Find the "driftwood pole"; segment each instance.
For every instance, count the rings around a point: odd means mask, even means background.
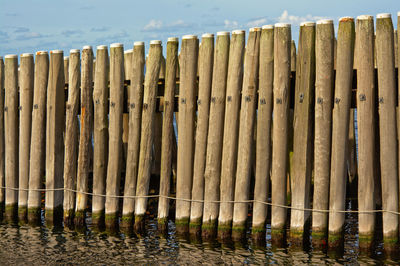
[[[108,87],[109,75],[109,64],[108,49],[106,45],[97,46],[96,59],[96,63],[94,79],[93,99],[94,107],[94,128],[93,133],[94,147],[93,170],[93,193],[104,195],[106,192],[106,182],[108,158],[108,103],[109,91]],[[100,196],[93,196],[92,209],[92,224],[100,226],[104,226],[105,197]]]
[[[64,106],[64,91],[65,87],[63,63],[63,51],[59,50],[53,50],[50,54],[49,79],[47,91],[47,105],[46,128],[46,189],[63,189],[63,172],[64,150],[63,131],[65,125]],[[63,190],[58,190],[56,191],[47,191],[45,195],[45,217],[49,225],[53,224],[57,224],[62,221],[63,213],[62,209],[63,201]]]
[[[105,223],[106,227],[112,230],[118,228],[118,221],[119,199],[114,196],[119,196],[120,187],[121,169],[120,160],[122,160],[122,122],[123,106],[124,84],[124,64],[123,45],[119,43],[115,43],[110,46],[110,84],[109,97],[110,101],[109,108],[109,128],[108,161],[106,187],[105,218]]]
[[[178,38],[173,37],[168,38],[167,47],[166,64],[165,87],[164,97],[163,116],[162,139],[160,182],[160,186],[159,193],[161,196],[159,199],[158,208],[158,228],[163,231],[167,230],[168,223],[169,203],[169,199],[161,197],[164,196],[169,196],[171,175],[172,175],[172,147],[175,136],[173,125],[174,105],[176,82],[176,75],[178,63],[178,56],[177,58],[179,42]]]
[[[0,185],[4,187],[5,185],[5,145],[4,118],[4,97],[5,99],[4,90],[5,69],[4,64],[3,57],[0,56]],[[3,215],[5,204],[5,191],[2,187],[0,190],[0,219],[3,219]]]
[[[254,198],[255,200],[253,208],[252,231],[253,237],[257,240],[261,240],[265,239],[267,211],[267,205],[261,203],[256,201],[267,202],[268,198],[271,160],[271,133],[273,85],[273,80],[274,74],[273,70],[274,60],[274,25],[267,25],[262,27],[260,43],[259,82],[258,113],[257,117],[256,156],[256,166],[255,179]]]
[[[5,113],[4,117],[5,121],[5,173],[6,177],[5,184],[7,188],[18,188],[18,112],[18,55],[5,55],[5,105],[4,109]],[[18,191],[9,189],[6,189],[5,202],[5,217],[8,222],[14,222],[18,217]]]
[[[207,140],[209,119],[211,90],[213,71],[214,49],[214,34],[202,34],[202,39],[199,54],[199,95],[197,103],[198,108],[198,112],[196,132],[195,152],[194,159],[194,167],[192,193],[192,200],[204,200],[204,176],[206,164]],[[190,228],[190,234],[200,235],[201,224],[203,213],[203,203],[199,202],[192,202],[191,205]]]
[[[254,126],[256,115],[256,96],[258,87],[259,55],[261,28],[250,28],[249,33],[244,62],[244,72],[242,92],[240,116],[240,123],[238,143],[238,149],[240,152],[238,153],[236,177],[235,190],[235,201],[244,201],[249,200],[249,196],[251,172],[252,162],[251,163],[254,133]],[[232,239],[241,239],[245,237],[246,223],[248,212],[248,203],[235,203],[234,207],[232,231]]]
[[[92,144],[92,135],[93,111],[93,52],[91,46],[84,46],[82,51],[81,66],[81,89],[80,106],[81,110],[80,115],[80,127],[79,150],[78,157],[77,180],[77,187],[76,202],[76,208],[74,225],[83,226],[86,218],[85,211],[87,207],[88,195],[79,193],[79,192],[88,193],[89,157],[90,147]]]
[[[205,185],[204,192],[204,206],[202,228],[202,234],[204,238],[215,237],[219,208],[219,204],[206,201],[215,201],[219,200],[219,194],[222,152],[225,106],[225,102],[227,79],[229,55],[230,32],[218,32],[216,41],[211,94],[211,100],[209,114],[209,123],[207,141],[206,163],[205,167],[204,178]]]
[[[275,24],[274,41],[274,75],[273,126],[272,162],[271,181],[271,198],[272,204],[286,205],[286,173],[288,157],[288,129],[289,107],[290,83],[291,41],[291,25],[282,23]],[[284,237],[287,214],[287,209],[274,206],[271,209],[271,236],[273,242],[280,242]]]
[[[135,230],[140,231],[144,228],[144,218],[147,208],[147,198],[139,196],[147,196],[148,194],[151,172],[152,150],[154,139],[154,125],[156,106],[156,100],[160,67],[161,63],[162,51],[161,41],[157,40],[150,41],[149,55],[146,66],[146,72],[144,84],[144,89],[141,132],[140,149],[139,162],[136,195],[140,197],[135,200]]]
[[[394,60],[393,27],[390,14],[378,14],[376,24],[376,48],[378,75],[379,118],[380,144],[380,155],[382,191],[382,210],[399,212],[398,182],[398,161],[396,121],[396,101],[395,96],[396,90]],[[399,224],[399,216],[395,214],[383,212],[383,234],[385,249],[390,249],[394,248],[394,244],[398,242]]]
[[[291,168],[291,206],[298,208],[310,208],[311,172],[312,172],[313,132],[313,124],[314,120],[313,113],[313,106],[315,86],[315,22],[303,22],[300,26],[300,32],[296,70],[296,79],[294,121],[293,125],[294,129],[293,144],[293,164]],[[306,237],[305,231],[310,217],[310,211],[292,210],[291,215],[290,235],[293,243],[303,244],[303,237]]]
[[[229,55],[229,59],[226,95],[223,144],[221,168],[220,201],[234,201],[234,189],[237,158],[237,145],[239,121],[240,93],[241,93],[243,78],[243,65],[245,46],[245,30],[236,30],[232,32],[232,39],[230,43]],[[219,211],[218,232],[218,237],[223,240],[231,237],[231,231],[233,216],[233,203],[221,203]]]
[[[316,46],[315,50],[316,56],[315,106],[314,153],[314,184],[313,207],[314,209],[328,210],[329,204],[329,183],[331,159],[331,142],[332,108],[332,99],[334,88],[334,32],[333,20],[321,20],[317,22],[316,31]],[[312,240],[314,244],[319,245],[326,243],[328,226],[328,213],[316,212],[312,212]]]
[[[30,156],[29,185],[29,189],[38,189],[42,188],[42,181],[45,171],[45,152],[46,106],[46,97],[49,72],[49,58],[48,53],[44,51],[36,52],[34,87],[34,93],[32,117],[32,124]],[[40,223],[41,217],[41,192],[30,190],[28,194],[28,221],[33,224],[37,224]]]
[[[347,172],[346,157],[348,145],[349,119],[352,83],[353,65],[354,43],[355,34],[354,30],[354,19],[350,17],[344,17],[339,20],[339,26],[337,44],[337,56],[335,94],[332,118],[333,122],[332,127],[332,146],[331,165],[329,209],[333,211],[329,213],[329,246],[335,247],[340,245],[343,239],[343,229],[345,214],[334,211],[345,211],[345,206],[346,188]]]
[[[69,56],[64,56],[64,79],[66,83],[69,81]]]
[[[126,170],[127,156],[128,145],[129,133],[129,113],[123,113],[123,133],[122,137],[123,147],[123,153],[124,157],[123,160],[125,163],[121,164]],[[129,49],[124,51],[124,68],[125,78],[123,79],[131,81],[131,69],[132,65],[133,49]],[[126,105],[129,106],[130,86],[129,84],[126,95],[125,93],[124,95],[124,99],[126,100],[124,104],[128,104]]]
[[[20,58],[20,77],[19,75],[20,83],[19,88],[20,94],[20,110],[19,143],[19,188],[28,189],[29,183],[29,159],[30,153],[31,131],[32,106],[33,102],[34,71],[34,61],[33,54],[22,54]],[[18,204],[18,215],[20,221],[27,221],[27,213],[28,191],[19,191]]]
[[[124,195],[129,196],[136,196],[136,185],[138,169],[140,148],[141,117],[142,115],[143,87],[145,57],[144,42],[135,42],[133,50],[131,67],[129,75],[131,82],[128,93],[129,97],[128,99],[129,121],[129,131],[127,153],[127,158],[125,182]],[[131,198],[124,198],[123,205],[123,213],[121,227],[129,227],[133,225],[134,218],[135,200]]]
[[[364,15],[357,17],[357,39],[356,43],[357,59],[357,112],[358,134],[358,155],[359,159],[358,170],[358,207],[360,211],[375,210],[374,188],[375,150],[375,108],[376,104],[375,99],[376,95],[374,63],[374,21],[372,16]],[[367,248],[371,246],[373,240],[375,225],[375,213],[364,214],[359,213],[359,237],[360,247]]]
[[[195,93],[197,76],[198,42],[197,36],[193,35],[185,35],[182,39],[182,44],[180,62],[180,80],[179,103],[178,134],[177,167],[177,188],[176,197],[179,198],[189,200],[191,199],[193,169],[194,149],[194,136],[195,126],[194,122],[195,112]],[[178,233],[185,233],[189,231],[188,228],[190,216],[190,201],[176,200],[176,229]]]
[[[80,52],[78,49],[70,50],[69,68],[68,84],[68,101],[66,107],[65,149],[64,162],[64,188],[75,190],[76,188],[76,176],[78,152],[78,135],[79,131],[78,110],[79,106],[80,74]],[[64,193],[64,200],[63,204],[64,212],[64,224],[70,227],[73,223],[75,208],[75,193],[67,190]]]

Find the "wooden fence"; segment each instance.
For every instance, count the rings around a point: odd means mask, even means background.
[[[266,223],[270,221],[272,242],[281,242],[287,232],[294,243],[303,241],[311,229],[313,242],[317,244],[328,239],[331,246],[339,246],[343,239],[346,211],[358,214],[360,246],[369,246],[376,235],[376,214],[382,214],[385,248],[399,241],[399,133],[397,119],[397,94],[398,37],[389,14],[378,14],[375,29],[373,16],[347,17],[340,19],[336,40],[333,20],[301,23],[297,51],[291,36],[291,25],[281,23],[250,29],[246,43],[245,31],[218,32],[215,41],[213,34],[203,34],[201,41],[194,35],[184,35],[180,44],[178,38],[169,38],[164,59],[161,41],[151,41],[147,59],[143,42],[135,42],[132,50],[124,51],[123,45],[97,46],[95,61],[92,47],[86,46],[81,50],[71,50],[69,57],[63,57],[63,51],[37,52],[35,57],[31,54],[7,55],[0,65],[0,199],[6,221],[40,222],[43,200],[46,223],[53,224],[64,220],[65,226],[83,226],[90,210],[93,225],[143,230],[149,199],[158,204],[157,218],[160,230],[167,230],[168,219],[175,217],[176,232],[211,237],[244,239],[249,222],[255,239],[265,239]],[[347,188],[358,198],[358,208],[346,209]],[[149,191],[150,183],[156,183],[154,191]]]

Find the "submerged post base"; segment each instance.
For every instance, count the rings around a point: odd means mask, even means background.
[[[134,214],[133,212],[128,214],[123,214],[121,219],[120,228],[123,230],[128,230],[128,231],[133,228],[134,222]]]
[[[329,232],[328,239],[328,244],[329,248],[334,249],[343,247],[344,241],[344,235],[342,229],[341,231],[335,232]]]
[[[168,231],[168,218],[164,217],[166,218],[158,218],[158,224],[157,222],[158,231],[162,233],[164,233]]]
[[[26,223],[27,219],[27,206],[18,206],[18,217],[19,223]]]
[[[246,223],[244,222],[240,222],[242,223],[233,223],[232,230],[232,240],[235,241],[240,241],[244,239],[245,239],[246,235]]]
[[[104,228],[105,226],[105,213],[104,209],[100,211],[93,211],[92,214],[92,223],[93,225],[98,227],[99,228]]]
[[[57,226],[62,224],[63,216],[63,208],[62,206],[58,206],[53,209],[45,209],[45,215],[46,225],[49,226]]]
[[[70,209],[68,210],[64,210],[64,226],[71,228],[74,226],[74,209]]]
[[[11,223],[16,223],[18,220],[18,204],[16,203],[12,203],[14,204],[7,204],[5,207],[5,218],[6,222]]]
[[[218,227],[218,238],[219,240],[224,242],[225,241],[229,241],[231,240],[232,226],[232,221],[227,221],[229,222],[219,222]]]
[[[266,229],[264,224],[260,225],[256,225],[252,227],[252,239],[257,243],[261,241],[265,241],[266,237]]]
[[[217,236],[217,225],[218,221],[215,219],[216,220],[212,220],[205,222],[204,221],[201,228],[202,232],[202,237],[205,239],[215,239]]]
[[[312,234],[311,232],[312,240],[312,244],[314,248],[317,248],[324,249],[327,247],[328,239],[327,228],[323,229],[313,229]]]
[[[80,210],[76,211],[74,219],[74,224],[77,228],[81,228],[85,226],[86,224],[86,214],[84,210]]]
[[[145,215],[141,214],[143,215],[135,215],[134,228],[135,232],[142,233],[145,231]]]
[[[105,224],[106,230],[113,232],[118,231],[119,227],[118,220],[119,217],[118,212],[114,212],[116,213],[111,213],[105,214]]]
[[[39,207],[35,207],[31,208],[28,208],[28,223],[31,225],[36,226],[41,224],[41,208]]]
[[[191,219],[189,226],[189,232],[191,236],[197,238],[197,237],[201,237],[202,233],[202,220],[201,218]]]
[[[187,235],[189,232],[189,217],[185,218],[176,219],[175,222],[176,228],[176,232],[181,235]]]

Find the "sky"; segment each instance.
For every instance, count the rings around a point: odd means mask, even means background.
[[[165,46],[168,37],[181,37],[187,34],[194,34],[200,36],[205,32],[216,33],[220,31],[231,31],[237,29],[243,29],[247,30],[252,27],[283,22],[292,24],[292,37],[297,43],[299,24],[305,21],[315,21],[326,18],[334,19],[336,26],[340,17],[349,16],[355,17],[366,14],[375,16],[379,13],[391,13],[396,28],[397,22],[397,13],[400,9],[400,0],[283,0],[270,1],[266,0],[151,0],[143,1],[95,0],[0,0],[0,55],[12,54],[33,53],[37,51],[59,49],[64,50],[64,54],[68,55],[70,49],[80,49],[85,45],[109,45],[116,42],[123,43],[126,50],[132,48],[135,41],[145,41],[148,48],[150,40],[162,40]]]

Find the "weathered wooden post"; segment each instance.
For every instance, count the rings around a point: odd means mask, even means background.
[[[109,97],[110,101],[109,108],[109,141],[108,148],[109,148],[107,173],[106,188],[105,217],[105,223],[106,227],[112,230],[118,228],[118,221],[119,199],[120,183],[121,173],[120,160],[122,160],[122,122],[123,106],[124,84],[124,68],[123,45],[119,43],[115,43],[110,46],[110,84]]]
[[[123,145],[123,151],[124,157],[123,161],[126,162],[121,166],[126,168],[127,158],[128,143],[129,135],[129,113],[123,113],[123,133],[122,137]],[[131,81],[131,69],[132,65],[133,49],[129,49],[124,51],[124,68],[125,78],[123,79]],[[128,107],[129,105],[129,101],[130,91],[129,89],[131,85],[129,85],[127,90],[127,94],[123,96],[126,97],[126,103]]]
[[[358,134],[358,155],[359,159],[358,170],[358,205],[359,211],[370,211],[375,209],[374,188],[375,150],[375,99],[376,95],[374,63],[374,21],[372,16],[362,15],[357,18],[357,39],[356,43],[357,59],[357,112]],[[371,246],[374,237],[375,221],[375,213],[359,213],[359,237],[360,247],[367,248]]]
[[[19,141],[19,188],[24,189],[28,189],[29,185],[29,160],[30,152],[31,130],[32,107],[33,101],[34,73],[34,61],[33,54],[22,54],[20,58],[20,77],[19,75],[20,82],[19,86],[20,96],[20,101],[19,108],[20,112]],[[27,213],[28,191],[19,191],[18,198],[18,215],[20,221],[27,221]]]
[[[49,58],[48,53],[44,51],[36,52],[34,87],[34,93],[32,117],[32,124],[30,156],[29,184],[29,188],[34,190],[29,190],[28,197],[28,221],[33,224],[38,224],[41,219],[41,192],[35,190],[42,188],[42,181],[45,171],[45,161],[46,111],[46,99],[49,71]]]
[[[315,83],[315,22],[303,22],[300,26],[300,31],[296,71],[295,106],[293,128],[294,126],[293,149],[293,165],[291,168],[291,206],[297,208],[310,208],[311,173],[313,167],[312,163],[313,141],[313,115]],[[307,234],[305,232],[310,216],[310,211],[296,210],[292,209],[291,214],[290,237],[292,238],[292,242],[302,245],[303,239]]]
[[[329,183],[331,159],[331,139],[332,117],[332,100],[334,89],[334,26],[332,20],[321,20],[317,22],[316,31],[316,46],[315,51],[316,55],[315,100],[315,119],[314,123],[315,127],[314,148],[314,184],[313,209],[328,210],[329,204]],[[319,245],[326,243],[328,227],[328,213],[320,212],[312,212],[312,240],[314,244]]]
[[[229,51],[229,59],[225,106],[224,132],[223,139],[221,170],[220,195],[220,200],[225,202],[234,200],[234,188],[236,171],[237,157],[237,145],[239,120],[240,96],[243,79],[243,65],[245,46],[245,30],[233,30]],[[231,232],[233,216],[233,203],[220,203],[218,223],[218,238],[223,240],[231,237]]]
[[[81,89],[80,106],[81,110],[80,115],[80,126],[79,149],[78,157],[77,180],[76,208],[74,224],[78,226],[84,226],[86,217],[85,211],[87,206],[88,195],[83,193],[88,193],[89,158],[89,154],[92,136],[93,110],[93,52],[91,46],[84,46],[82,51],[81,68]]]
[[[283,23],[275,23],[274,42],[274,79],[273,124],[272,163],[271,186],[271,204],[286,205],[286,172],[288,157],[288,126],[290,85],[291,39],[291,25]],[[273,242],[279,242],[284,238],[287,215],[286,208],[276,206],[272,206],[271,211],[271,236]]]
[[[399,218],[397,214],[390,213],[385,211],[399,212],[398,183],[398,161],[396,121],[396,102],[395,95],[396,91],[394,59],[393,26],[390,14],[377,14],[376,29],[376,46],[378,74],[379,119],[380,143],[380,155],[382,191],[383,228],[383,234],[385,249],[392,249],[398,241],[399,225]]]
[[[4,57],[0,56],[0,185],[4,187],[5,185],[5,141],[4,136],[5,138],[4,125],[4,88],[5,70],[3,58]],[[0,219],[3,219],[3,215],[5,204],[5,191],[2,187],[0,190]]]
[[[64,56],[64,79],[66,83],[69,82],[69,56]]]
[[[76,189],[76,185],[78,149],[78,135],[79,131],[78,110],[79,106],[80,74],[81,65],[80,58],[80,52],[77,48],[70,50],[69,68],[68,85],[68,101],[66,107],[66,122],[64,166],[64,189],[65,187],[63,204],[64,212],[64,224],[70,227],[73,223],[75,208],[75,193],[71,191]]]
[[[162,140],[160,182],[160,187],[159,192],[160,196],[158,206],[158,228],[163,231],[167,230],[168,222],[169,204],[170,200],[161,196],[169,197],[171,175],[172,173],[172,158],[173,140],[175,136],[173,125],[174,105],[176,82],[176,75],[178,63],[178,56],[177,58],[179,42],[178,38],[173,37],[168,38],[167,47],[166,63],[165,84],[163,113]]]
[[[260,202],[267,202],[268,198],[271,160],[271,128],[272,114],[273,80],[274,74],[273,70],[274,60],[274,25],[266,25],[262,27],[260,43],[259,74],[259,87],[258,108],[257,123],[256,156],[256,166],[255,179],[254,198],[252,226],[252,234],[254,239],[259,240],[264,240],[265,238],[267,211],[267,205]]]
[[[145,54],[144,42],[135,42],[134,45],[130,73],[127,73],[131,79],[130,90],[128,91],[129,99],[128,97],[129,123],[129,131],[127,153],[126,175],[125,180],[124,195],[129,196],[136,196],[136,185],[138,169],[140,148],[141,119],[142,113],[143,89]],[[121,227],[129,227],[133,225],[134,218],[135,200],[132,198],[124,198],[123,205],[123,213]]]
[[[256,97],[258,86],[259,58],[259,50],[260,44],[261,28],[251,28],[249,31],[249,35],[246,48],[244,63],[244,71],[242,91],[240,117],[240,124],[238,142],[238,148],[239,152],[237,158],[237,164],[235,190],[235,201],[245,201],[249,199],[250,179],[252,163],[251,162],[254,131],[254,126],[256,114]],[[245,236],[246,224],[248,213],[248,203],[242,203],[234,202],[234,208],[232,230],[232,238],[236,240],[241,239]]]
[[[162,51],[161,41],[157,40],[154,40],[150,42],[149,56],[147,61],[144,85],[143,107],[142,114],[141,134],[140,145],[139,166],[138,171],[136,195],[140,197],[135,200],[135,230],[140,231],[144,228],[144,218],[147,208],[147,198],[151,173],[151,155],[154,137],[154,123],[158,83],[160,67],[161,63]]]
[[[346,157],[348,146],[349,119],[352,83],[353,65],[354,43],[355,34],[354,29],[354,19],[350,17],[344,17],[339,20],[339,26],[337,42],[337,60],[334,104],[332,118],[333,122],[332,127],[332,146],[331,165],[330,188],[330,193],[329,208],[332,212],[329,213],[329,246],[335,247],[341,245],[343,234],[343,228],[345,215],[336,211],[345,211],[346,184],[347,176]]]
[[[227,79],[229,55],[230,32],[218,32],[216,41],[211,94],[211,100],[209,114],[209,123],[207,141],[206,162],[204,176],[205,187],[204,194],[204,206],[202,226],[202,235],[206,238],[214,237],[217,227],[219,204],[206,201],[215,201],[219,200],[219,194],[222,152],[225,106],[225,102]]]
[[[8,188],[18,188],[18,134],[18,59],[18,55],[5,55],[5,108],[4,106],[5,115],[4,119],[5,125],[5,173],[6,177],[5,184],[7,188],[5,198],[5,217],[8,222],[14,222],[18,217],[18,191]]]
[[[63,188],[63,171],[64,151],[63,130],[65,126],[64,105],[65,104],[64,97],[65,82],[64,79],[63,50],[54,50],[50,52],[49,78],[47,92],[47,105],[46,128],[46,189],[59,189],[55,191],[47,191],[45,195],[45,217],[49,225],[56,224],[62,221],[63,213],[63,190],[59,190]]]
[[[197,104],[198,108],[198,112],[196,132],[194,163],[193,183],[192,190],[192,200],[204,200],[204,176],[206,165],[207,139],[209,127],[209,122],[210,102],[212,82],[213,72],[214,50],[214,35],[208,33],[202,35],[202,40],[199,52],[199,94]],[[203,213],[203,203],[199,202],[191,202],[190,229],[190,234],[200,235],[201,224]]]
[[[198,42],[197,36],[193,35],[185,35],[182,39],[182,43],[180,63],[180,80],[179,103],[178,132],[177,168],[177,186],[176,197],[183,200],[176,200],[176,229],[178,233],[185,233],[189,231],[188,228],[190,216],[190,204],[191,197],[193,169],[194,149],[194,136],[195,126],[194,122],[195,110],[195,90],[197,86],[196,82],[197,78]]]
[[[106,182],[108,158],[108,103],[109,91],[108,87],[109,75],[109,64],[108,49],[106,45],[97,46],[96,59],[96,63],[94,79],[93,99],[94,105],[94,126],[93,135],[94,147],[93,170],[93,193],[103,195],[106,193]],[[105,197],[100,196],[93,196],[92,207],[92,224],[100,226],[104,226]]]

